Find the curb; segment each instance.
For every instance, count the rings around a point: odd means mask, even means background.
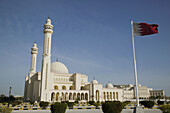
[[[11,108],[14,110],[50,110],[50,108],[44,108],[46,109],[40,108]],[[67,108],[67,110],[72,109],[103,109],[101,107],[99,108],[94,108],[89,107],[85,108]]]

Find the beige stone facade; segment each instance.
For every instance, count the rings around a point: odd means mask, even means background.
[[[165,95],[164,90],[150,90],[150,96],[156,97],[160,96],[161,97],[165,97]]]

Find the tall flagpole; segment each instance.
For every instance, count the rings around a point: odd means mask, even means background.
[[[132,36],[132,40],[133,50],[134,64],[134,72],[135,76],[136,90],[136,96],[137,108],[139,106],[139,102],[138,93],[138,87],[137,74],[136,62],[135,53],[135,48],[134,39],[134,35],[133,22],[131,18],[131,22]]]

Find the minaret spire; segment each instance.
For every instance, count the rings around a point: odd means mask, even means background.
[[[49,90],[51,90],[50,88],[52,87],[50,83],[47,81],[52,81],[52,77],[50,76],[51,70],[50,72],[51,68],[51,40],[53,32],[53,25],[51,23],[51,19],[50,21],[49,16],[47,20],[46,19],[46,24],[44,26],[44,31],[43,29],[44,37],[44,42],[43,57],[42,63],[41,78],[41,92],[40,101],[49,101],[50,99]]]
[[[38,50],[36,42],[34,42],[33,47],[31,49],[32,58],[31,59],[31,67],[30,72],[36,72],[36,62],[37,58]]]

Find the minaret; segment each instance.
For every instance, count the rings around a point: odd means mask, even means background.
[[[31,49],[32,58],[31,59],[31,65],[30,72],[36,72],[36,63],[38,51],[37,45],[38,44],[34,43],[32,48]]]
[[[51,40],[53,32],[53,25],[51,24],[51,20],[48,18],[45,25],[44,26],[44,45],[43,56],[42,63],[41,78],[41,94],[40,101],[48,101],[52,100],[50,98],[51,94],[48,93],[48,92],[50,88],[50,82],[52,81],[52,77],[50,77],[50,73],[51,61]]]

